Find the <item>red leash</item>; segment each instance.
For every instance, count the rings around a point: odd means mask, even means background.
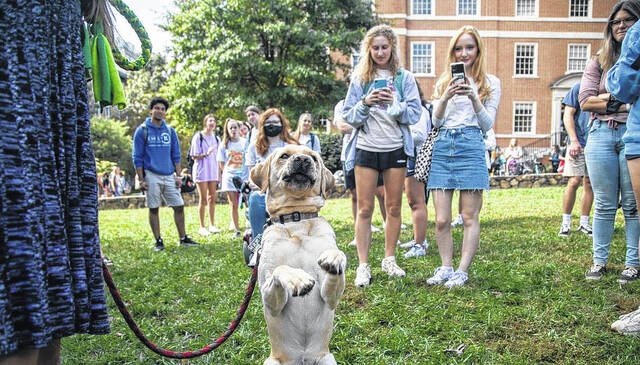
[[[115,285],[112,277],[103,258],[102,261],[102,268],[104,280],[118,309],[129,327],[140,341],[148,348],[152,351],[162,356],[171,358],[180,359],[195,358],[211,352],[227,340],[235,330],[243,317],[252,296],[257,278],[258,262],[254,267],[243,301],[235,317],[225,332],[213,343],[195,351],[179,352],[170,351],[159,347],[147,339],[135,322],[123,301],[120,294]]]

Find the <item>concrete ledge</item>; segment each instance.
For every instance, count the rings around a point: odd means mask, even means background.
[[[499,176],[490,177],[490,189],[530,188],[532,187],[553,186],[561,186],[566,185],[567,179],[560,174],[541,174],[537,175]],[[121,197],[100,198],[98,204],[99,210],[114,209],[122,209],[145,208],[145,197],[142,195],[129,195]],[[328,199],[345,198],[351,196],[343,184],[337,184],[328,194]],[[184,204],[189,206],[198,204],[197,189],[195,192],[183,194]],[[227,204],[227,194],[219,192],[217,195],[216,204]]]

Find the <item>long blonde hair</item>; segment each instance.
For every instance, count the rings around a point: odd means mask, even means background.
[[[394,76],[400,68],[400,63],[398,53],[398,39],[395,33],[390,26],[383,24],[375,26],[368,30],[361,43],[359,60],[352,73],[352,80],[359,80],[363,85],[371,81],[375,78],[375,62],[371,56],[371,46],[374,39],[379,36],[383,36],[388,39],[391,49],[391,53],[389,61],[389,70]]]
[[[603,38],[601,51],[598,56],[599,62],[604,72],[608,71],[616,62],[620,54],[622,42],[615,41],[615,39],[609,22],[614,19],[618,12],[624,10],[637,19],[640,19],[640,1],[625,0],[627,1],[621,1],[615,4],[607,20],[608,20],[604,31],[604,38]]]
[[[445,62],[446,66],[436,84],[433,97],[438,100],[444,93],[452,77],[450,70],[450,64],[456,62],[454,52],[455,46],[461,36],[465,34],[470,34],[475,40],[477,47],[477,55],[471,70],[466,70],[478,87],[478,96],[483,103],[490,94],[490,89],[486,79],[485,62],[485,49],[478,31],[474,26],[466,25],[457,30],[456,34],[451,38]]]
[[[292,137],[297,140],[299,141],[299,140],[301,133],[302,125],[302,121],[303,117],[308,116],[311,120],[313,124],[313,118],[312,114],[308,112],[303,112],[299,117],[297,126],[296,130],[292,133]]]
[[[231,139],[231,138],[228,131],[229,125],[233,123],[236,123],[238,129],[241,122],[233,119],[231,118],[227,118],[224,125],[222,144],[226,147],[224,148],[228,148],[228,144]]]

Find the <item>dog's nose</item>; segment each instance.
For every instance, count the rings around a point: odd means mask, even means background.
[[[305,169],[310,167],[311,165],[311,159],[306,156],[295,156],[293,161],[296,168],[303,168]]]

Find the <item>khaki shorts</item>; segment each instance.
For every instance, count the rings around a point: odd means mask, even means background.
[[[176,181],[174,175],[160,175],[145,169],[145,181],[148,188],[146,194],[146,206],[151,209],[160,207],[161,203],[161,197],[166,203],[166,205],[172,207],[183,206],[184,202],[179,189],[176,185]]]
[[[580,153],[574,158],[570,156],[568,150],[565,157],[565,164],[564,169],[563,176],[568,177],[572,177],[576,176],[581,177],[589,177],[588,173],[585,158],[584,149],[581,149]]]

